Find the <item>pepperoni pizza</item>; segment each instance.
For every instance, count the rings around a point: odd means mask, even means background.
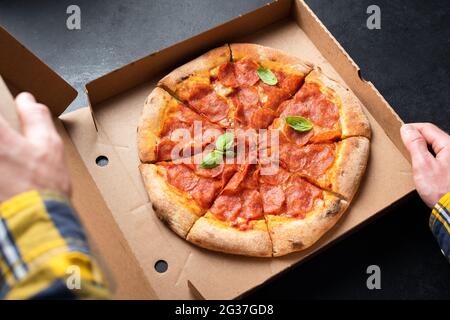
[[[230,44],[215,49],[176,69],[161,80],[146,100],[138,127],[138,149],[141,162],[140,169],[147,192],[157,215],[178,235],[201,247],[227,253],[264,257],[280,256],[308,248],[338,221],[354,196],[365,170],[369,152],[370,126],[359,101],[348,88],[327,76],[316,66],[277,50],[253,44]]]

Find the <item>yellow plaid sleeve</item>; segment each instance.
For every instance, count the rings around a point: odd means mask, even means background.
[[[450,191],[440,199],[436,204],[433,209],[430,217],[429,224],[431,229],[441,248],[442,253],[446,256],[450,263],[450,198]]]
[[[46,192],[31,191],[19,195],[5,202],[0,205],[0,297],[8,299],[50,298],[61,299],[87,298],[96,299],[103,299],[109,297],[108,291],[103,281],[99,269],[90,253],[87,240],[80,224],[68,201],[58,194]]]

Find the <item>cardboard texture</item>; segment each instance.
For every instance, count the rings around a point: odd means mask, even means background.
[[[399,136],[399,130],[402,122],[372,84],[360,78],[359,68],[321,23],[303,1],[279,0],[201,34],[143,58],[99,78],[86,85],[90,106],[61,116],[56,121],[67,147],[67,156],[74,181],[74,204],[100,257],[116,296],[122,298],[203,299],[228,299],[238,297],[260,285],[275,275],[304,260],[374,217],[414,189],[409,162]],[[192,245],[177,236],[156,217],[143,186],[138,169],[139,162],[136,144],[136,127],[145,99],[159,79],[174,68],[202,53],[226,42],[252,42],[280,49],[315,63],[323,68],[327,74],[346,83],[361,101],[371,122],[373,136],[368,167],[358,193],[342,220],[315,245],[306,251],[279,258],[268,259],[252,258],[215,253]],[[0,54],[0,74],[14,80],[9,87],[14,92],[32,89],[58,116],[75,96],[60,77],[54,79],[51,70],[42,70],[43,63],[23,53],[16,65],[10,65],[10,57]],[[55,83],[55,89],[37,87],[13,72],[21,66],[31,69],[26,75],[32,77],[35,71],[48,73]],[[13,43],[9,55],[25,49],[2,30],[0,37],[1,45]],[[158,260],[166,260],[169,268],[165,273],[158,273],[154,267]],[[106,167],[96,165],[96,158],[102,154],[110,160]],[[50,91],[61,87],[64,91],[55,99]],[[0,85],[0,97],[6,96]]]

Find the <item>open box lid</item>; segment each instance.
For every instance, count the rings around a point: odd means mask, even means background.
[[[14,96],[21,91],[27,91],[33,94],[39,102],[46,104],[50,109],[54,116],[59,116],[77,96],[77,91],[43,62],[21,44],[11,35],[6,30],[0,26],[0,75]]]
[[[47,105],[53,115],[56,128],[64,141],[66,157],[72,181],[72,202],[88,234],[90,244],[105,275],[109,286],[114,293],[116,298],[156,298],[157,296],[149,285],[143,279],[142,271],[131,254],[125,239],[112,218],[108,209],[94,181],[85,166],[75,146],[72,142],[62,123],[58,118],[77,96],[77,91],[62,78],[4,29],[0,25],[0,115],[15,129],[20,131],[20,126],[13,97],[23,91],[31,92],[38,101]],[[92,119],[89,120],[92,125]]]

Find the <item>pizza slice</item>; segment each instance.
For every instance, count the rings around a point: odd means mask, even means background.
[[[139,121],[137,135],[139,156],[141,161],[149,163],[170,160],[175,160],[179,158],[188,157],[203,151],[209,145],[225,132],[221,127],[211,122],[204,117],[198,114],[174,98],[164,90],[160,88],[155,88],[146,100],[142,114]]]
[[[299,175],[290,173],[280,166],[276,173],[269,175],[261,175],[259,179],[261,196],[263,200],[263,210],[273,247],[273,256],[281,256],[289,253],[306,249],[316,242],[324,233],[334,226],[348,206],[347,201],[341,199],[335,195],[319,188],[310,183]]]
[[[320,144],[310,144],[300,147],[296,144],[292,143],[281,143],[279,147],[279,162],[280,166],[293,173],[297,173],[310,182],[324,189],[338,194],[350,201],[353,197],[359,185],[359,183],[366,168],[369,152],[369,139],[362,137],[351,137],[340,141]]]
[[[312,69],[311,65],[298,58],[290,56],[278,50],[253,44],[230,44],[232,61],[219,67],[216,82],[218,86],[226,88],[233,105],[235,125],[242,128],[267,128],[272,122],[275,117],[278,106],[296,93],[302,84],[305,77]]]
[[[317,68],[306,76],[304,84],[292,99],[284,102],[280,105],[277,112],[279,116],[273,123],[270,130],[279,130],[281,135],[292,142],[300,145],[304,145],[308,143],[317,143],[340,140],[348,137],[359,136],[370,138],[370,126],[367,118],[363,113],[361,104],[351,91],[339,83],[331,79],[325,75]],[[303,130],[295,125],[298,119],[304,120],[308,123],[310,130]]]
[[[232,59],[228,45],[214,49],[191,61],[176,69],[159,81],[158,85],[170,92],[194,110],[205,117],[212,122],[223,127],[232,127],[233,110],[227,98],[227,91],[222,88],[216,87],[212,80],[215,73],[221,65],[228,63]]]
[[[187,236],[187,240],[205,248],[217,251],[251,256],[270,257],[272,254],[272,246],[263,214],[262,199],[259,190],[258,178],[259,174],[258,166],[255,164],[245,164],[239,167],[239,171],[235,173],[221,193],[215,200],[213,204],[206,214],[195,222]]]
[[[234,164],[229,164],[224,161],[213,168],[207,169],[202,167],[201,159],[205,157],[206,152],[174,162],[159,162],[155,164],[141,164],[140,169],[149,197],[159,218],[167,223],[171,229],[184,238],[196,220],[200,218],[207,210],[236,171],[238,166]]]

